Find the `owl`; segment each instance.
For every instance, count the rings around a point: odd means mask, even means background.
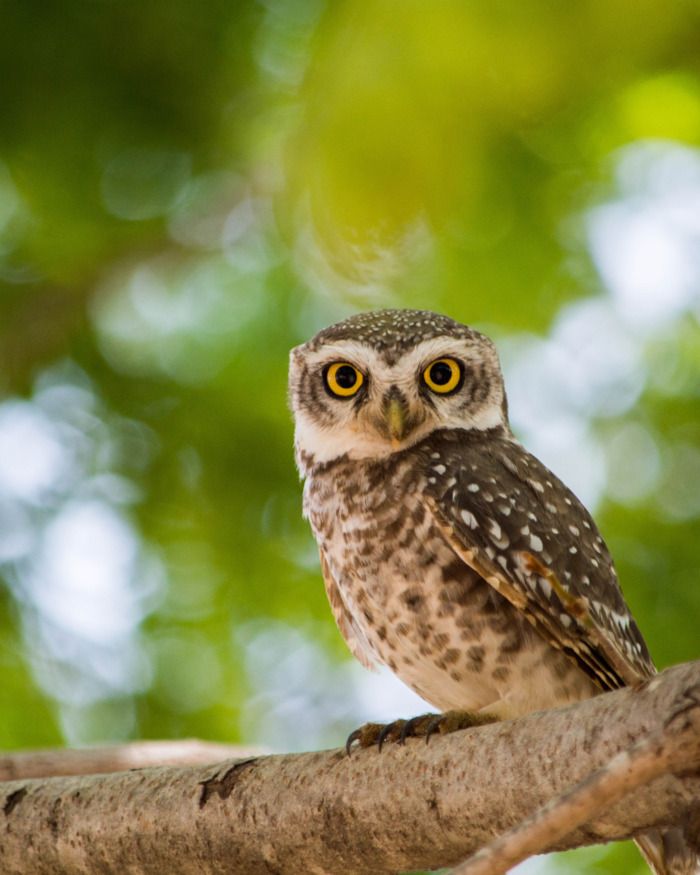
[[[327,595],[338,627],[353,654],[366,666],[386,665],[413,690],[445,714],[400,721],[383,728],[370,724],[350,737],[363,745],[464,726],[486,720],[511,718],[572,703],[652,676],[656,672],[647,647],[623,597],[611,557],[594,521],[573,493],[517,441],[509,427],[506,394],[498,356],[491,339],[445,316],[416,310],[385,310],[356,315],[323,330],[291,353],[289,395],[295,422],[295,455],[304,484],[303,507],[318,545]],[[691,868],[672,868],[669,836],[645,837],[643,851],[658,873],[691,872]]]

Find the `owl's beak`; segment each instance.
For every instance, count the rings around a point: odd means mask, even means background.
[[[393,449],[398,449],[407,432],[407,420],[405,403],[400,399],[395,397],[391,397],[385,407],[385,419],[387,426]]]

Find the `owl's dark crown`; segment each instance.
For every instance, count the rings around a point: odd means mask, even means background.
[[[478,332],[446,316],[429,311],[405,309],[387,309],[357,314],[322,330],[307,344],[313,351],[329,341],[346,340],[355,340],[368,343],[380,352],[390,348],[400,353],[414,348],[418,343],[437,337],[449,336],[466,339],[474,339],[483,337]]]

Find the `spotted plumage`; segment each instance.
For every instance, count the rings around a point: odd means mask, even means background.
[[[508,718],[573,702],[652,676],[655,670],[647,648],[623,598],[609,552],[592,518],[568,487],[517,442],[509,428],[505,390],[495,346],[487,337],[446,317],[421,311],[391,310],[358,315],[325,329],[291,353],[290,402],[295,418],[296,459],[304,481],[304,509],[319,547],[327,594],[339,628],[354,655],[365,665],[385,664],[421,696],[441,710],[456,709]]]

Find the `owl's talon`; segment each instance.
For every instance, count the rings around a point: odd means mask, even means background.
[[[348,757],[351,755],[351,750],[353,743],[361,738],[361,729],[356,729],[348,736],[346,741],[345,746],[346,753]]]
[[[398,741],[399,744],[403,745],[408,737],[420,736],[424,734],[424,724],[430,721],[438,715],[430,714],[415,716],[406,721],[401,731]]]
[[[377,741],[378,751],[381,751],[384,743],[387,739],[394,741],[400,741],[401,735],[407,721],[403,720],[398,720],[387,724],[384,726],[379,734]]]
[[[352,746],[357,740],[360,748],[365,748],[374,746],[378,741],[380,735],[384,728],[384,724],[371,723],[367,723],[350,733],[346,742],[346,751],[349,757]]]
[[[444,718],[444,714],[440,714],[433,717],[429,722],[426,727],[425,734],[425,741],[428,745],[431,736],[435,733],[440,731],[440,727],[442,722]]]

